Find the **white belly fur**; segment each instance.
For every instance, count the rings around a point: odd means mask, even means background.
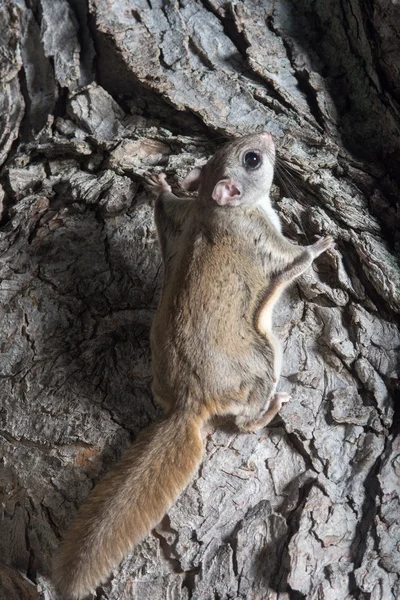
[[[258,319],[258,328],[268,339],[274,350],[274,375],[277,383],[280,376],[282,365],[282,348],[279,340],[272,331],[272,315],[274,307],[280,297],[280,295],[286,285],[282,284],[277,286],[273,294],[269,298],[261,310]]]
[[[260,331],[267,336],[274,350],[274,372],[276,383],[277,384],[281,372],[282,364],[282,348],[279,340],[272,331],[272,317],[273,309],[280,296],[284,286],[277,286],[277,287],[260,312],[258,320],[258,326]],[[272,208],[269,196],[265,196],[259,201],[258,205],[263,211],[271,223],[280,234],[282,230],[279,217],[276,211]]]
[[[268,196],[262,199],[258,204],[258,205],[264,212],[272,224],[277,230],[280,234],[282,232],[280,220],[278,215],[276,211],[272,208],[270,200]]]

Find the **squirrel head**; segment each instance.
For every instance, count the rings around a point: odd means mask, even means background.
[[[197,167],[188,174],[182,184],[183,188],[190,191],[198,191],[199,197],[207,202],[214,202],[221,206],[231,207],[256,205],[269,194],[273,178],[275,158],[275,148],[270,132],[261,132],[232,140],[219,149],[211,159],[202,167]]]

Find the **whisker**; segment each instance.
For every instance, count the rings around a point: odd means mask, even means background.
[[[301,189],[297,183],[297,179],[289,172],[281,166],[277,165],[275,171],[277,181],[282,187],[285,194],[288,194],[289,197],[293,197],[294,199],[298,199],[304,195]]]

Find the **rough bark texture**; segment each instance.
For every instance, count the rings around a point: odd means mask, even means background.
[[[47,574],[59,538],[96,481],[114,465],[136,434],[161,414],[151,397],[149,330],[160,289],[160,258],[151,203],[139,180],[143,172],[165,170],[177,179],[213,152],[221,136],[247,133],[264,126],[274,134],[280,156],[274,196],[287,236],[303,245],[329,233],[337,240],[337,249],[300,280],[285,297],[274,319],[285,340],[285,360],[280,389],[294,396],[271,427],[258,434],[241,434],[227,425],[208,434],[206,457],[198,475],[157,529],[123,563],[96,598],[151,600],[256,600],[341,599],[390,600],[400,597],[400,440],[394,404],[399,376],[400,273],[396,255],[400,245],[399,185],[400,95],[400,3],[388,0],[292,0],[229,2],[222,0],[90,0],[4,0],[0,7],[0,164],[0,206],[3,220],[0,232],[0,430],[1,448],[0,495],[4,508],[0,537],[0,599],[57,600]]]

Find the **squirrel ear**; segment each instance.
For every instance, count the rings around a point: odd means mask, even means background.
[[[202,173],[202,169],[200,167],[196,167],[186,176],[181,185],[182,188],[188,191],[196,191],[200,185],[200,181]]]
[[[212,194],[212,198],[220,205],[225,205],[240,197],[242,193],[241,186],[235,181],[231,179],[223,179],[218,182],[215,186]]]

